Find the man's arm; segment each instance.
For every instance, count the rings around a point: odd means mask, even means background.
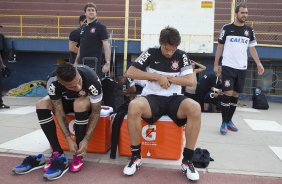
[[[203,65],[194,61],[191,62],[194,62],[195,66],[199,67],[195,69],[194,69],[196,73],[199,73],[204,71],[205,69],[206,71],[206,66]]]
[[[72,140],[70,136],[70,132],[68,127],[68,123],[66,118],[65,113],[63,109],[62,100],[60,99],[58,100],[51,100],[51,102],[53,105],[55,115],[57,122],[58,123],[60,128],[64,135],[69,145],[70,151],[76,153],[77,149],[77,147],[76,143]]]
[[[126,72],[126,74],[125,74],[127,78],[135,79],[140,80],[157,81],[159,79],[160,75],[158,74],[156,74],[145,72],[133,66],[130,66]]]
[[[69,40],[69,50],[70,52],[77,53],[78,51],[77,42],[76,42]]]
[[[109,71],[110,65],[110,60],[111,54],[110,45],[108,40],[104,40],[102,41],[104,50],[105,58],[106,63],[105,64],[102,69],[103,74],[104,73],[107,73]]]
[[[195,79],[193,74],[187,74],[187,75],[179,77],[168,77],[169,82],[177,85],[184,86],[194,86],[196,82],[196,79]]]
[[[7,67],[4,65],[4,64],[3,60],[1,56],[1,53],[0,55],[0,69]]]
[[[76,58],[74,63],[75,65],[78,64],[78,61],[80,57],[80,48],[79,46]]]
[[[262,65],[257,53],[256,48],[254,47],[249,47],[250,53],[250,54],[254,60],[257,66],[259,76],[260,74],[261,76],[264,72],[264,68],[263,65]]]
[[[133,66],[130,66],[126,72],[126,77],[133,79],[141,80],[156,81],[157,81],[160,86],[165,89],[166,89],[170,86],[170,82],[169,82],[167,77],[165,76],[154,73],[151,73],[145,72]]]
[[[79,149],[77,152],[78,157],[79,156],[83,156],[81,155],[85,154],[86,150],[88,146],[88,143],[90,139],[91,138],[97,124],[99,120],[100,116],[101,106],[101,102],[96,102],[98,103],[91,103],[91,113],[89,117],[88,128],[85,136],[83,140],[80,142]]]
[[[52,103],[54,108],[54,112],[58,123],[63,133],[66,138],[70,136],[70,133],[68,127],[68,123],[66,119],[65,113],[63,109],[62,100],[60,99],[58,100],[51,100]]]
[[[222,44],[218,43],[217,49],[215,54],[214,67],[214,72],[218,75],[220,74],[219,71],[220,73],[219,68],[219,60],[222,54],[222,52],[224,44]]]
[[[103,41],[103,47],[105,56],[105,60],[108,64],[109,63],[111,58],[111,54],[110,45],[108,40],[103,40],[102,43]]]

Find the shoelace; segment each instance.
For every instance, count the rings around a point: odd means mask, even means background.
[[[74,156],[73,159],[73,163],[76,165],[80,163],[82,159],[82,158],[78,156]]]
[[[57,152],[53,152],[51,157],[49,161],[49,163],[53,162],[54,159],[59,157],[61,155]]]
[[[29,156],[27,157],[23,160],[22,165],[24,165],[29,164],[33,166],[37,165],[37,160],[36,156]]]
[[[131,167],[137,159],[140,159],[137,157],[131,157],[131,159],[128,165],[128,167]]]
[[[58,169],[63,170],[64,168],[64,163],[63,158],[55,158],[52,163],[50,169],[51,170],[57,170]]]
[[[193,173],[195,173],[195,169],[192,162],[188,162],[187,164],[189,168],[189,170]]]

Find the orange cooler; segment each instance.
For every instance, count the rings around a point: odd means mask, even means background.
[[[173,159],[177,160],[181,158],[183,139],[183,127],[179,127],[167,116],[162,116],[159,120],[152,125],[148,124],[142,120],[142,135],[140,139],[141,143],[141,157],[152,158]],[[123,156],[131,156],[130,143],[130,139],[128,134],[127,123],[126,121],[127,117],[125,117],[122,124],[120,131],[119,142],[118,146],[119,154]]]
[[[111,143],[111,127],[110,114],[113,110],[112,107],[104,106],[102,106],[101,109],[100,118],[94,131],[92,137],[89,141],[87,152],[105,153],[109,150]],[[69,150],[69,147],[64,135],[61,130],[55,118],[53,119],[55,119],[57,134],[59,141],[60,144],[63,150]],[[74,122],[75,118],[74,113],[70,113],[66,115],[67,120],[69,123],[69,129],[71,134],[71,138],[75,141],[74,126]]]

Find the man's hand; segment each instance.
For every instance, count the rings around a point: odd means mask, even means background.
[[[215,63],[214,68],[213,70],[217,77],[218,76],[221,74],[221,67],[218,66],[220,65],[216,65]]]
[[[264,73],[264,68],[262,64],[260,63],[258,64],[257,65],[258,74],[261,75]]]
[[[2,66],[0,63],[0,69],[3,69],[7,67],[3,64]]]
[[[107,73],[108,72],[110,67],[110,63],[108,62],[106,62],[102,68],[102,72],[105,73]]]
[[[85,139],[83,139],[79,144],[79,148],[77,152],[77,156],[83,156],[85,154],[88,147],[88,141]]]
[[[167,77],[165,76],[160,75],[157,81],[160,86],[165,89],[167,89],[170,85],[170,83]]]
[[[76,142],[71,139],[72,138],[68,136],[66,139],[68,143],[70,151],[71,152],[75,154],[77,154],[78,147],[77,146]]]

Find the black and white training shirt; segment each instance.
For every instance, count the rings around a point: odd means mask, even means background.
[[[167,58],[162,55],[160,46],[157,48],[151,48],[141,54],[135,61],[132,65],[133,66],[141,70],[145,71],[149,73],[155,73],[166,76],[170,76],[175,77],[182,76],[193,73],[193,69],[187,54],[183,51],[177,49],[175,53],[173,54],[172,58]],[[181,95],[181,85],[171,84],[169,88],[167,89],[162,88],[156,81],[148,81],[142,92],[144,96],[152,94],[162,96]]]
[[[47,84],[47,88],[49,96],[51,100],[57,100],[63,98],[67,100],[73,100],[81,96],[90,96],[90,102],[92,103],[96,103],[101,101],[103,96],[102,92],[102,88],[100,80],[92,69],[87,66],[83,65],[79,65],[78,64],[77,69],[82,78],[82,87],[81,91],[77,92],[69,90],[60,83],[59,84],[58,78],[54,75],[48,79]]]
[[[246,70],[247,68],[247,58],[248,60],[247,51],[248,47],[253,47],[257,45],[256,38],[255,40],[254,30],[249,26],[245,24],[241,27],[237,26],[232,23],[233,24],[228,24],[224,25],[219,36],[218,41],[220,44],[224,44],[224,49],[223,54],[222,65],[225,66],[231,67],[237,69]]]

